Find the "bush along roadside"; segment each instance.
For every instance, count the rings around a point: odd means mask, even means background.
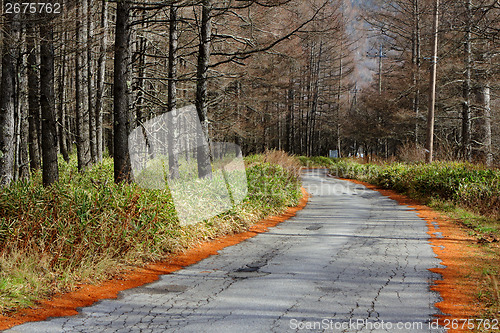
[[[33,304],[35,300],[49,296],[54,293],[68,291],[80,283],[95,283],[112,277],[133,265],[140,265],[164,258],[170,254],[178,252],[204,241],[224,235],[242,232],[266,216],[280,213],[290,206],[295,206],[301,197],[300,184],[298,173],[300,166],[298,160],[280,152],[270,152],[263,155],[250,156],[245,159],[247,167],[248,195],[244,201],[229,211],[195,225],[180,226],[169,190],[145,190],[134,184],[113,184],[113,162],[110,158],[82,174],[77,171],[75,157],[68,163],[60,161],[60,181],[50,188],[43,188],[40,173],[34,174],[32,180],[15,183],[11,187],[0,189],[0,314]]]
[[[351,160],[341,160],[330,167],[330,173],[341,178],[350,178],[365,181],[388,189],[392,189],[423,201],[432,206],[449,211],[462,209],[489,219],[493,222],[500,222],[500,171],[486,168],[472,164],[457,162],[437,162],[430,164],[413,164],[395,163],[383,165],[361,164]]]

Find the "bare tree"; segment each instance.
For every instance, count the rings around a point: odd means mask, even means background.
[[[27,65],[26,39],[26,35],[22,33],[21,40],[22,44],[20,48],[20,56],[18,59],[17,68],[16,72],[18,73],[17,88],[18,95],[17,110],[16,109],[17,117],[16,131],[17,133],[16,146],[17,164],[18,170],[17,174],[19,180],[29,179],[30,175],[29,146],[28,148],[29,130],[29,124],[28,120],[29,116],[28,99]]]
[[[53,26],[51,21],[41,24],[40,29],[40,35],[41,39],[40,48],[40,55],[41,59],[40,68],[40,102],[42,117],[42,176],[44,186],[49,186],[58,181],[59,176],[57,152],[58,142],[56,128],[56,119],[54,102],[55,98],[54,93],[54,61]]]
[[[438,60],[438,44],[439,20],[440,0],[435,0],[434,11],[433,35],[432,52],[432,62],[430,74],[430,85],[429,100],[428,117],[427,128],[426,151],[426,162],[429,163],[433,162],[434,137],[435,107],[436,95],[437,64]]]
[[[41,166],[40,141],[39,142],[40,134],[40,108],[38,95],[39,91],[39,79],[36,68],[37,68],[37,54],[38,54],[35,42],[35,30],[32,22],[28,22],[26,31],[27,33],[26,39],[28,56],[27,61],[28,91],[29,123],[29,143],[30,165],[31,170],[38,170]]]
[[[103,125],[104,103],[105,86],[106,64],[106,50],[108,31],[108,21],[107,17],[108,13],[108,1],[102,0],[101,3],[100,28],[101,38],[99,44],[99,55],[97,61],[97,70],[95,108],[96,128],[97,161],[100,162],[103,157]]]
[[[203,134],[199,136],[198,141],[197,155],[198,165],[198,174],[199,178],[211,177],[212,171],[210,161],[210,153],[206,141],[209,137],[208,124],[208,95],[207,80],[210,56],[211,36],[211,20],[212,0],[203,0],[201,4],[202,10],[201,23],[200,30],[197,72],[196,105],[198,116],[202,126]]]
[[[93,70],[93,57],[92,53],[93,45],[93,25],[92,0],[86,0],[86,8],[84,8],[86,15],[86,54],[85,58],[86,64],[86,81],[87,99],[86,103],[88,116],[89,132],[89,142],[90,158],[92,163],[96,163],[97,159],[96,116],[94,108],[94,94],[93,77],[94,79]],[[85,5],[84,1],[81,5]]]
[[[68,38],[68,34],[65,30],[61,37],[63,40],[63,45],[61,45],[61,49],[59,69],[58,86],[58,100],[57,111],[58,121],[57,119],[58,129],[59,145],[60,151],[65,161],[69,162],[70,159],[68,151],[68,142],[67,138],[68,130],[67,124],[66,93],[67,88],[66,87],[67,79],[66,75],[68,70],[68,58],[67,51],[69,42]]]
[[[128,147],[130,95],[130,47],[130,3],[126,0],[119,0],[117,3],[116,20],[115,41],[114,76],[114,173],[115,182],[126,182],[130,181],[131,173],[131,167]]]
[[[177,105],[177,89],[176,85],[177,77],[177,70],[178,28],[178,7],[174,4],[170,5],[169,17],[170,21],[169,30],[169,44],[168,67],[168,112],[171,112],[175,110]],[[176,149],[177,143],[177,134],[176,136],[177,128],[174,116],[169,118],[172,120],[168,125],[168,149],[169,171],[171,179],[175,179],[179,178],[179,167]]]
[[[89,166],[91,158],[90,153],[89,130],[89,117],[87,105],[85,97],[85,91],[87,87],[85,83],[85,78],[88,73],[85,69],[86,57],[86,52],[83,52],[83,48],[85,44],[87,36],[86,33],[86,25],[84,21],[84,10],[86,7],[87,0],[83,0],[82,5],[83,9],[76,5],[76,53],[74,57],[75,63],[75,102],[77,150],[78,164],[78,168],[81,172]]]
[[[17,43],[19,39],[20,30],[20,26],[18,14],[6,14],[3,32],[2,65],[0,88],[2,92],[0,96],[0,186],[7,186],[13,181],[14,177],[15,151],[15,127],[14,118],[16,98],[16,71],[16,65],[19,54]]]

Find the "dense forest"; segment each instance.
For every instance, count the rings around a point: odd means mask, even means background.
[[[58,180],[58,155],[66,160],[76,151],[79,170],[84,171],[107,154],[114,157],[115,181],[130,180],[129,133],[150,119],[194,103],[204,133],[213,141],[237,143],[246,154],[277,148],[298,155],[327,155],[336,150],[339,156],[374,156],[421,160],[425,152],[428,110],[435,107],[435,157],[441,159],[459,159],[495,165],[500,159],[499,95],[500,3],[496,0],[439,1],[435,0],[353,1],[343,0],[200,0],[196,1],[124,0],[52,0],[43,5],[4,0],[2,4],[0,126],[0,181],[2,185],[30,177],[30,170],[43,169],[43,184],[48,185]],[[431,99],[429,73],[435,63],[437,74],[435,104]]]

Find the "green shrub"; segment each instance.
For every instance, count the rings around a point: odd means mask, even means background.
[[[354,161],[350,159],[337,159],[329,168],[330,174],[331,174],[337,177],[343,178],[358,179],[364,181],[371,182],[375,178],[376,178],[380,171],[380,166],[372,164],[361,164]]]
[[[481,167],[466,163],[454,162],[437,162],[430,164],[415,164],[395,163],[383,165],[361,164],[351,160],[338,160],[330,169],[330,173],[339,177],[357,179],[369,182],[390,189],[405,193],[418,198],[436,198],[447,201],[451,201],[458,205],[477,210],[483,214],[498,218],[500,203],[500,171]]]
[[[30,181],[16,182],[9,187],[0,189],[0,312],[19,306],[29,305],[30,301],[57,291],[63,291],[78,282],[105,279],[122,267],[132,264],[139,264],[162,258],[167,254],[178,251],[204,240],[241,231],[268,215],[279,213],[287,207],[296,205],[301,196],[300,183],[294,167],[296,160],[282,153],[274,152],[272,156],[252,156],[245,159],[247,165],[248,195],[241,203],[229,211],[195,225],[181,226],[169,190],[147,190],[133,184],[114,184],[113,179],[113,161],[108,158],[83,173],[78,172],[75,155],[68,163],[60,159],[60,181],[49,188],[43,188],[40,172],[34,174]],[[44,259],[39,269],[24,270],[40,259]],[[267,159],[278,158],[281,165],[263,162]]]
[[[330,158],[322,156],[316,156],[312,157],[300,156],[298,158],[303,167],[328,167],[334,164],[336,164],[335,163],[337,159]]]

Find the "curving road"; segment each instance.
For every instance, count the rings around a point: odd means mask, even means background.
[[[103,300],[90,307],[81,309],[81,314],[73,317],[55,318],[47,321],[20,325],[7,332],[232,332],[443,332],[434,327],[433,316],[439,312],[433,305],[441,299],[429,289],[433,279],[439,278],[427,269],[440,266],[429,244],[426,224],[415,212],[375,192],[349,182],[327,178],[325,170],[308,170],[303,175],[304,186],[312,196],[307,207],[294,217],[265,233],[221,251],[216,255],[170,275],[164,275],[158,282],[123,292],[117,300]]]

